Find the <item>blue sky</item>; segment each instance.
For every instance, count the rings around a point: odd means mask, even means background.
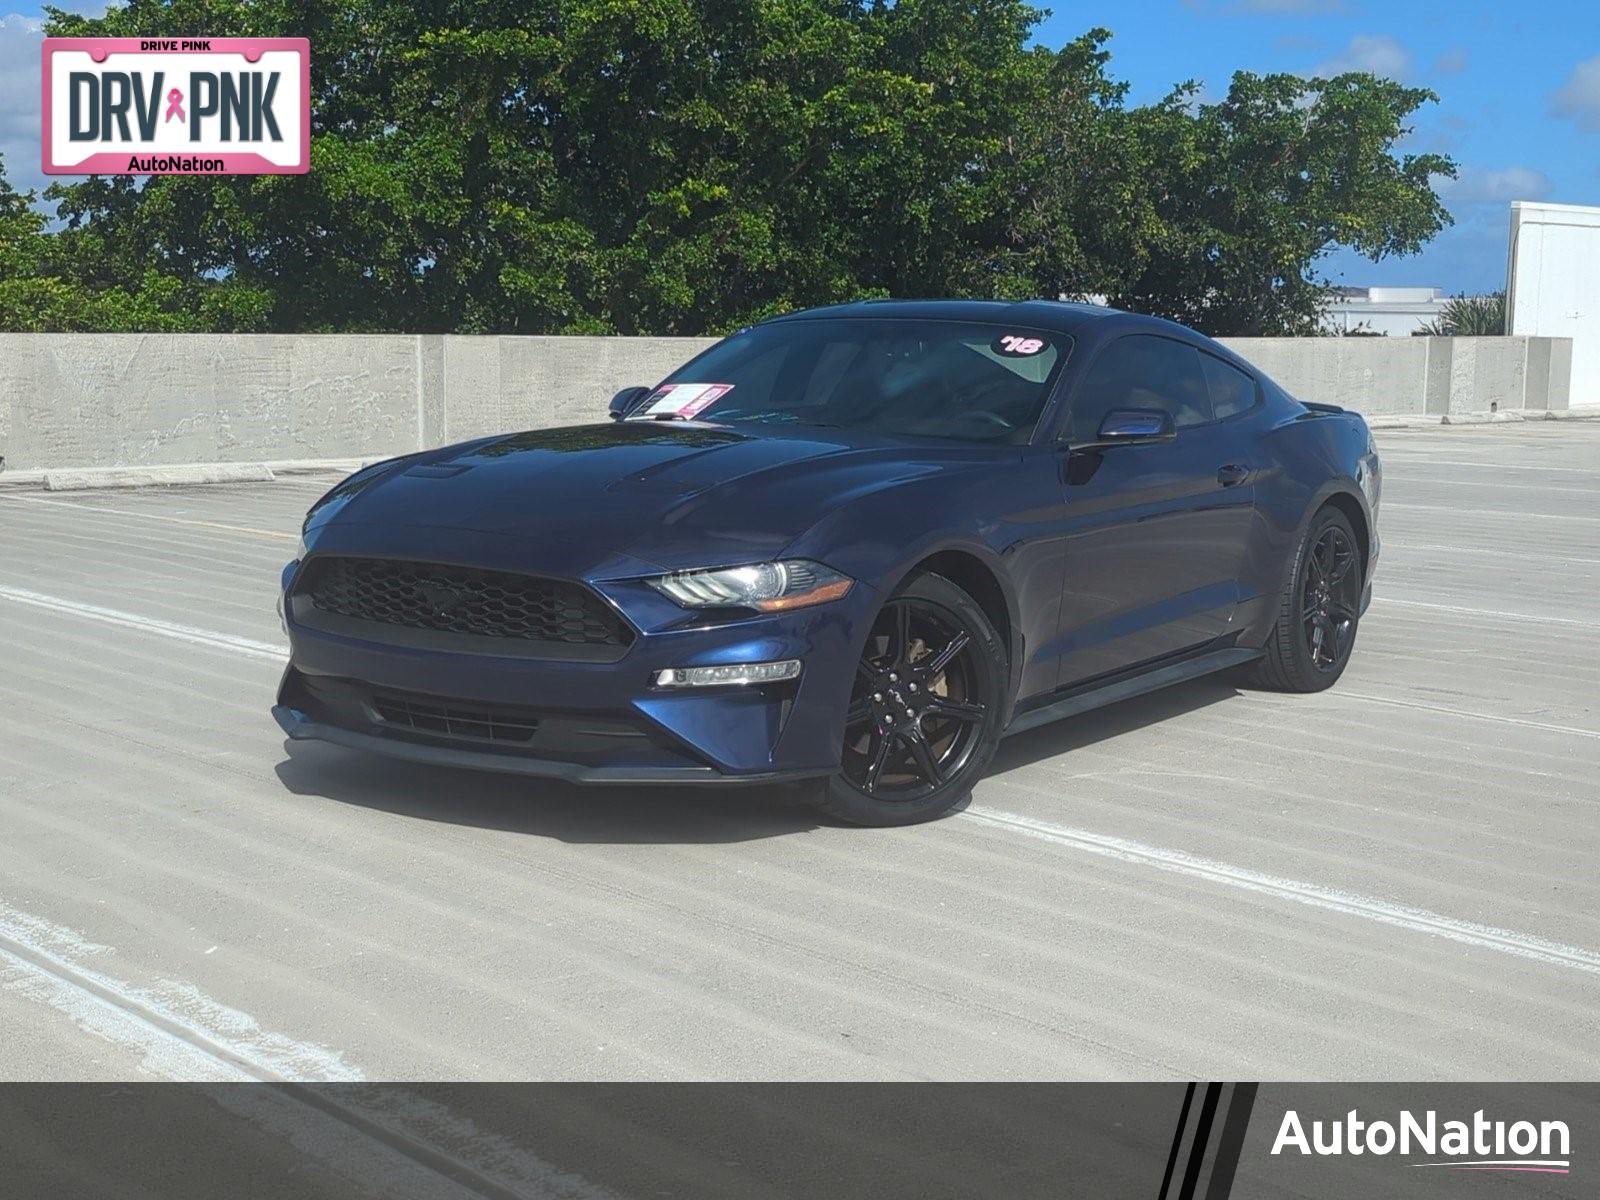
[[[1224,95],[1234,70],[1309,74],[1344,69],[1368,70],[1436,91],[1441,100],[1419,112],[1407,150],[1445,152],[1457,161],[1461,176],[1439,188],[1457,223],[1429,244],[1420,255],[1374,263],[1351,253],[1335,252],[1321,266],[1337,283],[1435,285],[1452,292],[1495,290],[1504,286],[1509,201],[1516,199],[1600,205],[1600,5],[1594,0],[1452,0],[1123,0],[1118,5],[1062,4],[1042,27],[1040,41],[1055,46],[1099,23],[1113,31],[1111,72],[1131,84],[1133,103],[1157,100],[1178,80],[1197,79],[1211,96]]]
[[[1363,68],[1435,90],[1442,100],[1421,113],[1409,148],[1449,153],[1461,167],[1460,180],[1440,186],[1457,223],[1416,256],[1373,264],[1348,252],[1331,254],[1322,267],[1335,281],[1352,284],[1416,284],[1470,292],[1498,289],[1504,282],[1509,201],[1517,198],[1600,205],[1600,7],[1595,0],[1451,0],[1121,0],[1116,4],[1061,4],[1040,28],[1040,41],[1056,46],[1099,24],[1112,30],[1112,72],[1132,85],[1133,102],[1155,101],[1179,80],[1198,79],[1210,95],[1223,95],[1234,70],[1313,72]],[[0,149],[14,185],[42,187],[38,166],[40,6],[0,0]],[[72,4],[62,7],[100,10],[101,4]]]

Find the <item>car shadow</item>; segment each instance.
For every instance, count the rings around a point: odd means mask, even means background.
[[[274,769],[283,786],[294,795],[315,797],[412,818],[543,837],[576,844],[706,844],[735,843],[798,833],[838,822],[808,806],[804,792],[797,786],[704,787],[579,786],[558,781],[407,763],[318,743],[285,742],[286,757]],[[1232,699],[1241,694],[1225,674],[1178,685],[1005,738],[987,773],[991,776],[1015,770]]]
[[[1175,685],[1007,737],[1001,744],[987,772],[990,776],[1021,768],[1191,713],[1239,697],[1243,694],[1227,672]]]
[[[659,844],[704,844],[733,843],[803,832],[824,823],[826,819],[807,805],[800,789],[793,786],[688,787],[580,786],[560,781],[408,763],[319,743],[285,742],[286,757],[273,768],[285,788],[294,795],[315,797],[412,818],[536,836],[572,843]]]

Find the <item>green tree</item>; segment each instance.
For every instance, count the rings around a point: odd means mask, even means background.
[[[145,257],[131,256],[106,244],[99,228],[51,233],[48,218],[34,206],[34,194],[17,192],[6,179],[0,161],[0,331],[149,331],[180,332],[246,328],[259,324],[266,297],[248,296],[226,282],[186,279]]]
[[[1475,296],[1459,295],[1449,298],[1443,306],[1439,317],[1423,326],[1422,332],[1430,336],[1500,336],[1507,333],[1507,309],[1505,292],[1498,291],[1487,295]]]
[[[1392,157],[1405,121],[1428,94],[1360,75],[1319,82],[1239,75],[1226,102],[1198,106],[1185,88],[1157,106],[1132,109],[1108,72],[1107,33],[1098,29],[1056,51],[1028,44],[1041,14],[1014,0],[425,0],[133,0],[96,18],[51,11],[52,35],[304,34],[313,44],[312,167],[309,176],[93,178],[52,188],[65,221],[58,258],[86,287],[138,294],[173,285],[165,306],[230,328],[495,332],[717,333],[786,309],[869,295],[1021,296],[1098,293],[1217,332],[1294,331],[1311,323],[1322,294],[1310,270],[1333,243],[1378,255],[1412,251],[1447,219],[1427,183],[1445,159]]]
[[[1038,14],[1014,0],[903,0],[896,4],[798,0],[558,0],[537,6],[505,0],[468,0],[447,6],[370,0],[244,3],[227,0],[136,0],[97,19],[53,14],[50,32],[65,35],[160,35],[201,28],[248,34],[306,33],[314,51],[312,172],[308,177],[111,179],[60,188],[63,211],[77,228],[115,228],[119,243],[157,249],[172,271],[190,279],[219,274],[273,294],[272,327],[696,333],[728,328],[786,308],[872,293],[996,289],[980,270],[985,238],[1010,201],[990,167],[1055,57],[1025,45]]]
[[[1238,73],[1220,103],[1196,103],[1195,85],[1182,85],[1160,104],[1130,114],[1155,220],[1141,270],[1112,291],[1113,303],[1170,317],[1219,335],[1313,334],[1329,290],[1314,274],[1316,260],[1337,245],[1350,247],[1373,259],[1414,253],[1451,220],[1431,186],[1431,177],[1456,173],[1450,159],[1432,154],[1394,156],[1394,145],[1409,131],[1408,119],[1435,94],[1360,72],[1319,79]]]
[[[46,218],[32,207],[33,194],[17,192],[6,179],[0,159],[0,329],[31,330],[42,328],[57,306],[52,294],[59,281],[48,279],[46,264],[50,243],[45,235]]]

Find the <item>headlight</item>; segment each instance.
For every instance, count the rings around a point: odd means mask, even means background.
[[[308,554],[308,548],[304,532],[302,532],[299,539],[295,556],[296,561],[304,560]]]
[[[853,583],[850,579],[822,565],[803,559],[713,570],[675,573],[650,580],[651,585],[680,605],[693,608],[720,607],[745,607],[767,612],[781,611],[823,603],[845,596]]]

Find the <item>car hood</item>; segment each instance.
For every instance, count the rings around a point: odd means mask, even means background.
[[[338,528],[343,548],[358,542],[359,529],[388,531],[387,544],[400,529],[429,529],[516,540],[529,569],[591,574],[628,560],[668,569],[752,560],[776,554],[832,509],[866,492],[972,462],[973,448],[903,445],[802,426],[767,435],[699,423],[628,421],[528,432],[477,441],[400,459],[359,474],[335,490],[312,512],[307,531]]]

